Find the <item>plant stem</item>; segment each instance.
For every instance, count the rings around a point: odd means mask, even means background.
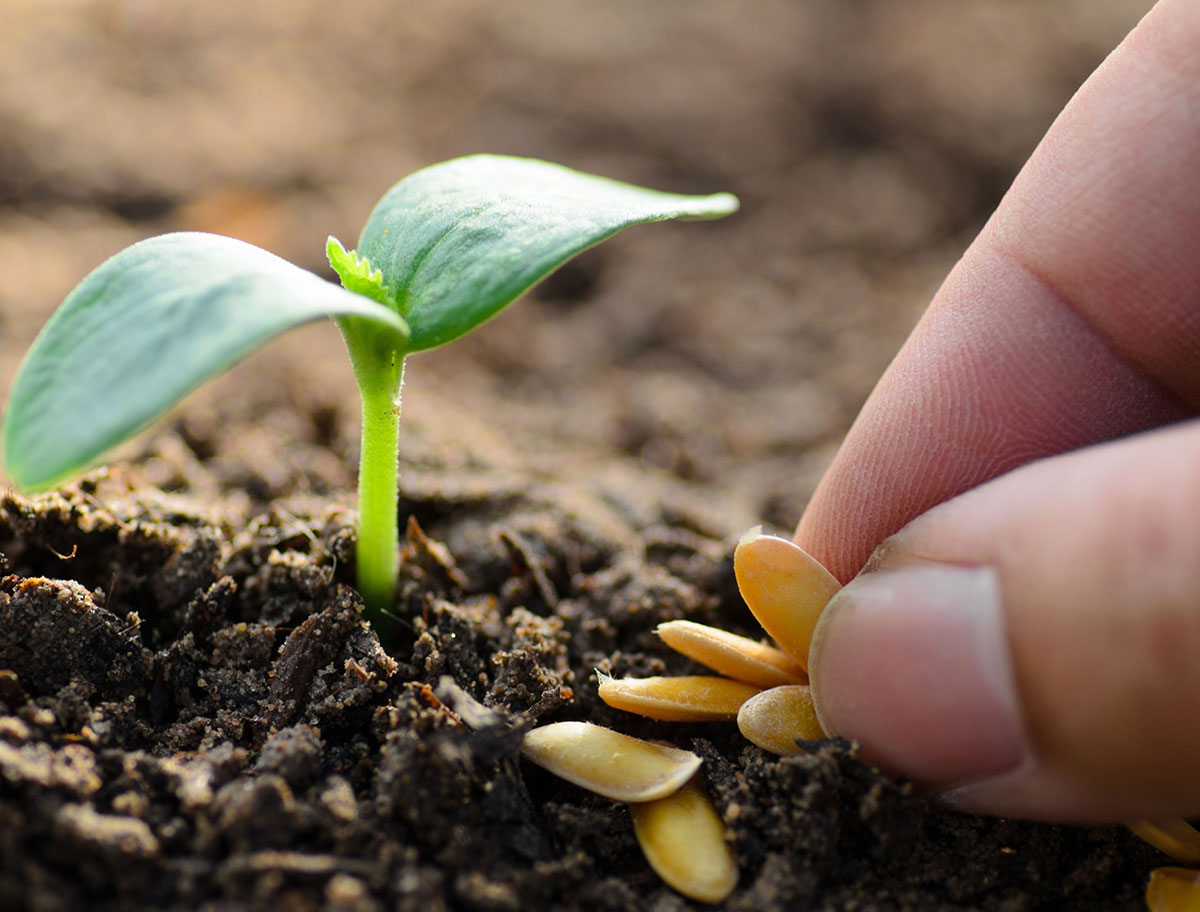
[[[398,574],[398,522],[397,518],[398,430],[404,355],[390,347],[373,344],[369,334],[358,333],[349,320],[340,324],[345,336],[361,398],[361,447],[358,486],[359,511],[356,548],[357,586],[364,600],[368,618],[377,626],[392,610]]]
[[[360,471],[358,484],[359,506],[357,553],[357,572],[358,586],[371,616],[376,620],[391,610],[398,576],[398,521],[397,517],[398,431],[403,360],[399,358],[391,377],[384,377],[378,389],[362,390],[362,427]]]

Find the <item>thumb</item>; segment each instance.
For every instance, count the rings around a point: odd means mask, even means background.
[[[967,810],[1011,816],[1084,822],[1200,813],[1200,422],[1192,422],[1029,464],[934,508],[882,543],[866,569],[831,601],[819,623],[809,660],[818,713],[827,731],[860,741],[866,756],[890,770],[941,790],[948,803]]]

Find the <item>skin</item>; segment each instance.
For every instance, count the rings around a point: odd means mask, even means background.
[[[1162,0],[1086,83],[1053,125],[986,226],[959,262],[865,405],[797,527],[795,539],[843,581],[922,567],[990,567],[998,584],[1004,648],[1011,668],[1023,766],[1017,772],[985,768],[987,712],[973,722],[967,694],[953,719],[963,762],[947,760],[946,722],[921,688],[954,687],[953,678],[906,684],[915,657],[937,655],[939,630],[916,587],[851,624],[839,599],[823,620],[811,657],[819,707],[835,731],[863,739],[867,755],[936,789],[973,783],[947,795],[960,807],[1004,815],[1083,821],[1200,813],[1200,420],[1200,48],[1200,5],[1193,0]],[[882,668],[896,691],[889,705],[853,682],[859,667]]]

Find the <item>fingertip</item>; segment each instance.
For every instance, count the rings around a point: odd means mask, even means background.
[[[995,574],[986,568],[924,566],[909,569],[866,574],[849,584],[831,601],[815,635],[810,661],[818,717],[826,731],[861,742],[865,756],[890,771],[935,788],[1004,774],[1025,764],[1030,752],[1021,719]]]

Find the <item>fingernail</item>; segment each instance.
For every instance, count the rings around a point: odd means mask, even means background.
[[[818,716],[827,731],[862,743],[865,757],[883,768],[927,786],[951,786],[1002,774],[1022,766],[1029,752],[1021,720],[997,577],[990,569],[926,565],[867,573],[851,582],[830,601],[814,635],[810,671]]]

